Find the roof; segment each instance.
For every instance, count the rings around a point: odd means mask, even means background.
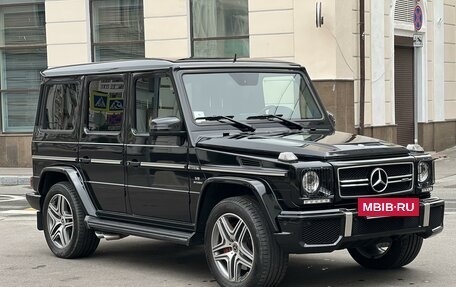
[[[50,68],[42,72],[43,77],[55,77],[77,75],[104,74],[128,72],[143,71],[158,69],[167,69],[171,68],[175,69],[196,68],[235,68],[239,67],[272,68],[298,68],[302,66],[294,63],[270,60],[238,59],[234,62],[233,59],[204,59],[190,58],[188,59],[171,60],[165,59],[152,59],[130,60],[92,63],[75,65]]]

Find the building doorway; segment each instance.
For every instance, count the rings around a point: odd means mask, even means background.
[[[405,146],[414,143],[414,95],[414,50],[413,46],[403,45],[395,45],[395,54],[394,58],[395,62],[395,70],[394,74],[395,86],[395,116],[397,128],[397,143]]]

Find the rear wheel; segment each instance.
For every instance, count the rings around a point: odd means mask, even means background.
[[[252,198],[245,196],[229,198],[217,204],[211,212],[207,223],[205,235],[205,250],[208,264],[213,275],[221,286],[275,286],[282,280],[287,268],[288,254],[284,253],[276,242],[268,225],[257,203]]]
[[[73,258],[89,256],[95,251],[100,241],[93,232],[86,227],[84,222],[85,212],[79,198],[76,193],[73,186],[67,182],[61,182],[52,186],[46,196],[43,206],[43,216],[44,232],[47,243],[52,252],[58,257],[65,258]]]
[[[348,251],[354,260],[361,265],[367,268],[378,269],[392,269],[404,266],[412,262],[418,254],[421,248],[423,242],[423,238],[414,234],[393,238],[377,243],[355,248],[349,248]]]

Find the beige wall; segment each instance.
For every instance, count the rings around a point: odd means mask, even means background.
[[[47,48],[48,66],[53,67],[57,66],[90,62],[90,27],[89,25],[87,1],[83,0],[46,0],[45,3]]]
[[[445,75],[444,77],[445,81],[444,85],[445,103],[445,119],[456,119],[456,0],[444,0],[444,28],[445,32],[444,37],[445,48],[444,55]]]
[[[148,58],[184,58],[190,56],[190,52],[189,1],[185,0],[169,0],[165,1],[159,0],[148,0],[144,2],[144,8],[145,50],[145,56]]]

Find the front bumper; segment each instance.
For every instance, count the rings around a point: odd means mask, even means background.
[[[34,193],[27,193],[26,195],[26,199],[31,207],[37,210],[40,210],[41,208],[41,195],[37,193],[33,192]]]
[[[278,217],[278,221],[282,232],[275,235],[277,241],[285,251],[292,253],[301,253],[328,252],[349,247],[355,247],[366,241],[379,239],[392,236],[396,236],[408,234],[417,234],[426,238],[443,231],[444,201],[438,198],[420,199],[420,217],[385,217],[368,219],[357,215],[356,209],[336,209],[326,210],[297,212],[293,211],[282,211]]]

